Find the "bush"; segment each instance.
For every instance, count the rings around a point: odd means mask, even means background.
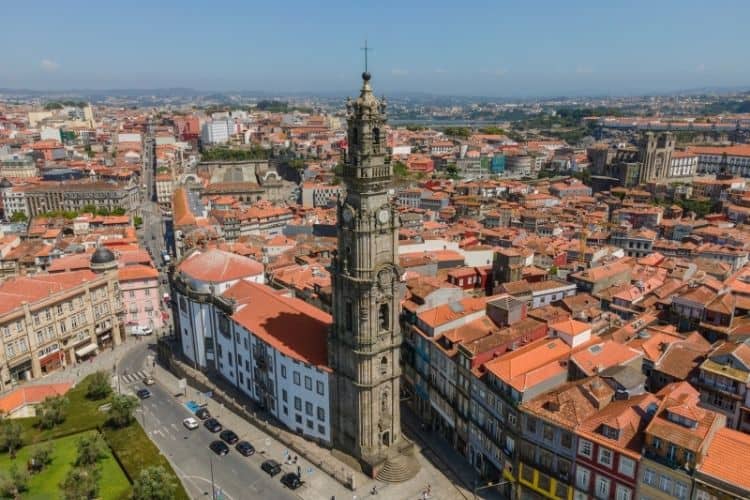
[[[47,444],[45,445],[39,445],[34,451],[31,456],[32,464],[35,469],[40,470],[48,465],[52,462],[52,444]]]
[[[97,371],[89,377],[89,381],[86,392],[86,397],[90,399],[97,400],[103,399],[109,396],[112,392],[112,388],[110,384],[110,378],[107,372],[101,371]]]

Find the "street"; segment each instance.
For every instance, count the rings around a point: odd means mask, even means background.
[[[224,498],[237,500],[245,498],[298,499],[297,495],[284,487],[279,480],[281,475],[271,478],[259,466],[266,458],[259,452],[250,457],[244,457],[231,447],[229,453],[222,457],[215,455],[208,447],[213,440],[218,439],[218,434],[212,434],[202,426],[190,432],[182,424],[182,419],[192,415],[185,406],[157,381],[156,385],[148,386],[153,396],[142,401],[136,417],[161,451],[169,460],[192,498],[210,497],[212,463],[214,483]],[[124,393],[134,394],[136,390],[146,387],[134,374],[150,372],[149,354],[149,344],[144,343],[129,351],[118,363],[119,388]],[[248,439],[258,450],[262,450],[262,444]],[[241,439],[247,439],[240,429],[234,429]]]

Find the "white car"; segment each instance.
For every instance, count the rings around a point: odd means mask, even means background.
[[[131,328],[131,335],[136,336],[147,336],[153,334],[153,330],[151,327],[145,326],[136,325]]]
[[[196,429],[199,425],[198,421],[194,418],[192,417],[188,417],[183,420],[183,424],[187,429],[192,430]]]

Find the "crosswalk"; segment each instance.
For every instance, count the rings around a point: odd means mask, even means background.
[[[144,371],[137,371],[139,372],[129,373],[121,376],[121,381],[126,384],[130,384],[136,382],[141,382],[148,374]]]

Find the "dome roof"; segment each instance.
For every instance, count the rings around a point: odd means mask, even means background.
[[[115,256],[112,251],[104,247],[99,246],[93,254],[91,258],[91,264],[104,264],[116,261],[115,260]]]
[[[7,178],[4,177],[0,182],[0,188],[9,188],[13,187],[12,183],[9,182]]]

